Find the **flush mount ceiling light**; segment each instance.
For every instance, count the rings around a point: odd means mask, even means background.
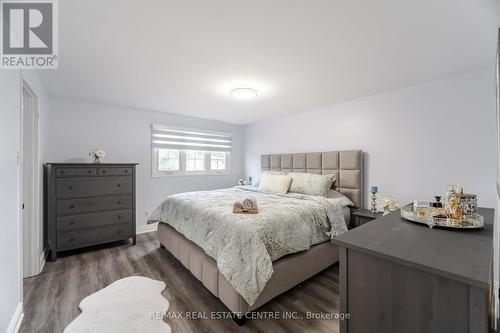
[[[246,100],[252,99],[258,96],[258,92],[255,89],[247,87],[239,87],[231,90],[230,89],[229,95],[233,98],[235,99]]]

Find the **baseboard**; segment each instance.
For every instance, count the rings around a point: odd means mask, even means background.
[[[152,223],[154,224],[145,225],[141,225],[137,226],[136,230],[136,234],[140,234],[145,233],[157,231],[158,223]]]
[[[493,320],[494,332],[500,332],[500,295],[499,282],[497,281],[493,281],[493,299],[494,297],[493,304]]]
[[[24,314],[23,311],[23,302],[19,303],[15,311],[8,327],[6,333],[16,333],[18,332],[21,325]]]
[[[39,267],[39,273],[41,273],[44,267],[46,260],[46,255],[45,251],[43,251],[40,253],[39,262],[40,263],[39,265],[40,269]]]

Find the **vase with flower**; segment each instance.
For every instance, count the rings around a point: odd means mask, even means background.
[[[95,149],[89,152],[89,156],[94,159],[93,160],[92,163],[96,164],[100,164],[102,163],[102,159],[106,156],[106,154],[103,150],[99,149]]]

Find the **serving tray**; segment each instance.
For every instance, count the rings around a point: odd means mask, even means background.
[[[233,213],[238,214],[257,214],[259,213],[258,209],[249,209],[233,208]]]
[[[484,228],[484,220],[483,216],[475,213],[470,213],[464,214],[462,220],[457,220],[449,218],[438,217],[430,216],[431,212],[431,208],[428,208],[427,214],[420,215],[416,208],[411,204],[401,208],[401,217],[412,222],[428,225],[431,228],[435,227],[440,227],[456,229],[480,229]]]

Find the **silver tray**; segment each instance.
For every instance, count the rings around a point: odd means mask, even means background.
[[[427,214],[420,215],[413,205],[408,205],[401,208],[401,217],[407,220],[417,223],[424,224],[432,228],[436,226],[441,227],[457,229],[480,229],[484,227],[484,220],[483,216],[475,213],[464,214],[462,220],[457,220],[449,218],[442,218],[430,216],[431,212],[431,208],[428,208]]]

